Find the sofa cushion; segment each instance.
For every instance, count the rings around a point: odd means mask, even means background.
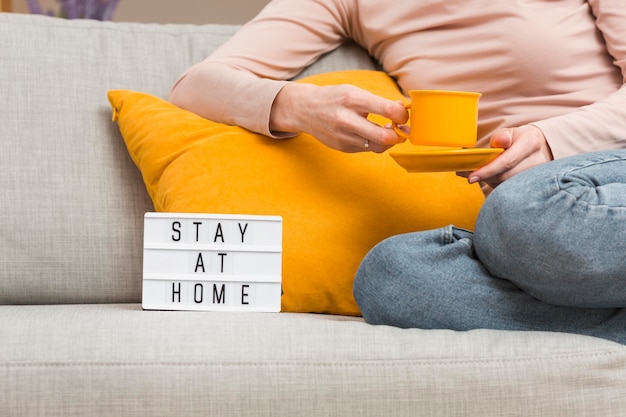
[[[2,232],[0,236],[0,304],[107,302],[137,302],[141,300],[142,243],[143,212],[153,209],[140,176],[129,157],[117,128],[110,120],[110,108],[106,96],[108,89],[133,88],[161,97],[166,96],[171,85],[184,70],[207,55],[230,37],[238,27],[219,25],[169,25],[71,20],[35,15],[0,13],[0,154],[2,201]],[[327,71],[334,68],[374,68],[371,59],[360,48],[349,45],[326,56],[308,71]]]
[[[387,154],[364,153],[348,154],[332,150],[305,133],[289,140],[276,140],[235,127],[211,122],[153,96],[138,92],[117,90],[109,93],[114,112],[131,156],[141,171],[157,211],[276,215],[283,216],[283,311],[330,313],[356,315],[359,311],[352,294],[352,282],[358,265],[369,249],[386,237],[396,234],[438,227],[452,223],[471,229],[484,197],[477,185],[471,186],[453,173],[409,174]],[[315,75],[301,81],[321,85],[350,83],[391,99],[402,101],[403,97],[392,78],[379,71],[354,70]],[[372,121],[383,124],[389,121],[371,116]],[[412,147],[408,142],[398,147],[406,150]]]
[[[142,311],[141,305],[114,305],[0,306],[0,415],[60,417],[113,416],[328,417],[416,417],[623,417],[626,407],[626,348],[614,342],[579,335],[529,332],[419,330],[367,325],[357,318],[313,314],[273,313],[214,313]]]

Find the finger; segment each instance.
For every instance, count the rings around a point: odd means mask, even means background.
[[[379,125],[364,119],[360,119],[358,125],[355,125],[351,135],[354,139],[350,141],[356,146],[359,146],[359,144],[363,144],[365,140],[369,141],[369,151],[379,152],[383,152],[396,144],[404,142],[406,139],[397,135],[393,129],[379,126]]]
[[[476,170],[469,175],[468,179],[470,183],[473,183],[481,181],[499,184],[523,169],[517,169],[520,162],[526,159],[531,154],[524,147],[518,146],[512,146],[507,149],[490,163]]]
[[[466,176],[470,183],[495,181],[498,183],[513,175],[505,175],[528,155],[521,150],[517,152],[514,146],[514,129],[505,128],[499,130],[491,136],[490,143],[491,147],[498,148],[504,148],[506,151],[490,163],[472,172],[467,173]]]
[[[366,115],[370,113],[382,116],[398,124],[403,124],[407,122],[409,118],[409,115],[407,109],[401,101],[394,101],[369,93],[370,97],[370,100],[364,101],[357,110]]]
[[[527,125],[518,128],[501,130],[492,136],[491,141],[492,146],[496,146],[505,148],[505,152],[489,164],[469,174],[468,179],[470,183],[482,181],[494,186],[529,168],[539,164],[547,162],[553,159],[550,148],[541,131],[537,128],[531,125]]]
[[[490,146],[496,148],[508,148],[512,146],[513,142],[513,129],[507,129],[502,129],[493,134],[490,140]]]
[[[363,138],[357,138],[356,141],[352,141],[351,146],[354,152],[365,152],[382,153],[391,148],[394,145],[386,145],[382,144]]]

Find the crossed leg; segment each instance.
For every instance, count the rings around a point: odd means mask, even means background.
[[[626,343],[626,150],[597,152],[558,160],[519,174],[498,187],[486,200],[477,221],[474,233],[451,226],[439,229],[396,236],[381,242],[364,258],[355,278],[354,294],[366,322],[416,328],[466,330],[480,328],[515,330],[538,330],[586,334]]]

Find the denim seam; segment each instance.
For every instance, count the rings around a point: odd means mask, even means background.
[[[575,173],[593,166],[622,161],[624,160],[623,158],[613,157],[614,158],[597,161],[589,161],[585,164],[577,167],[572,168],[555,176],[556,185],[558,190],[571,196],[579,204],[589,207],[606,207],[610,209],[626,209],[624,206],[611,206],[604,204],[591,204],[588,202],[582,200],[570,191],[563,188],[562,186],[565,181],[566,177]]]

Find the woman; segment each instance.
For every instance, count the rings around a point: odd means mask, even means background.
[[[350,86],[320,87],[286,81],[323,54],[351,39],[367,50],[398,83],[403,90],[434,89],[481,91],[478,145],[507,148],[494,162],[466,175],[471,183],[480,181],[494,187],[526,170],[520,180],[502,185],[487,200],[474,235],[453,228],[398,237],[380,244],[363,262],[355,283],[355,295],[367,321],[408,327],[549,329],[594,334],[624,342],[624,335],[615,336],[616,330],[598,334],[610,317],[623,317],[620,309],[626,305],[626,266],[620,257],[609,257],[601,268],[620,271],[599,282],[593,274],[588,277],[595,285],[564,290],[570,284],[548,278],[561,266],[561,251],[542,258],[546,268],[536,272],[546,280],[542,285],[525,283],[526,265],[513,278],[506,275],[521,257],[533,264],[537,255],[528,249],[538,236],[546,237],[544,220],[563,209],[547,203],[557,192],[538,180],[574,170],[584,178],[588,161],[624,159],[622,151],[604,152],[566,159],[572,155],[626,147],[626,11],[621,0],[461,0],[437,0],[403,3],[387,0],[274,0],[254,19],[204,61],[190,68],[172,88],[170,101],[215,121],[234,124],[281,139],[305,131],[330,147],[347,152],[366,151],[383,152],[402,140],[390,129],[374,125],[365,120],[368,113],[376,113],[403,124],[409,118],[404,106]],[[617,206],[607,214],[613,235],[595,237],[594,241],[611,239],[624,225],[615,214],[626,199],[616,185],[602,189],[616,198],[600,199],[600,205]],[[510,288],[519,289],[514,298],[520,303],[495,315],[513,314],[520,323],[494,319],[485,314],[485,299],[498,300],[498,306],[511,296]],[[591,214],[575,211],[579,217],[570,218],[564,233],[557,236],[559,251],[579,245],[576,224]],[[586,300],[589,291],[596,291],[616,276],[621,277],[618,300],[597,295],[591,303]],[[457,323],[467,312],[452,313],[461,287],[476,319],[468,323]],[[550,315],[550,309],[568,309],[566,326],[552,325],[549,317],[542,322],[536,315]],[[616,161],[608,168],[594,171],[600,182],[615,183],[610,173],[623,170]],[[431,247],[448,247],[454,240],[468,249],[463,254],[431,253]],[[492,293],[476,287],[481,296],[472,301],[472,286],[478,279],[494,287]],[[537,192],[535,212],[522,211],[532,190]],[[420,320],[425,311],[451,313],[433,320]],[[448,293],[437,287],[438,298],[423,288],[446,282]],[[581,322],[601,312],[605,319],[592,326]],[[534,224],[534,229],[522,233],[511,224]],[[525,253],[513,253],[509,247],[511,235],[520,241],[512,245]],[[420,291],[436,303],[429,307],[420,296]],[[402,260],[397,258],[398,246],[406,246]],[[475,268],[454,261],[460,257],[471,263]],[[503,262],[502,270],[491,265],[499,259]],[[445,280],[435,282],[442,270]],[[525,197],[511,204],[514,195]],[[619,318],[622,329],[626,326],[626,319]],[[524,311],[536,312],[525,319]],[[397,298],[403,292],[409,299]]]

